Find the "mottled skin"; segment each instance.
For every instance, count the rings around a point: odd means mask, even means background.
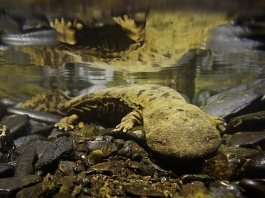
[[[216,151],[220,144],[220,135],[216,128],[223,129],[224,124],[219,118],[211,116],[202,111],[197,107],[187,103],[179,93],[169,87],[147,84],[145,85],[135,85],[110,88],[87,94],[73,98],[66,96],[62,91],[56,90],[40,94],[19,106],[19,108],[23,108],[60,114],[65,117],[55,125],[61,129],[73,128],[73,126],[77,121],[92,122],[98,122],[106,126],[115,123],[119,123],[114,130],[125,132],[133,128],[134,125],[143,125],[146,135],[146,141],[148,146],[154,151],[160,154],[173,157],[179,159],[190,159],[203,157]]]

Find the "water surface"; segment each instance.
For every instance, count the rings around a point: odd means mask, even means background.
[[[195,94],[203,90],[212,90],[219,92],[241,83],[265,76],[264,55],[264,11],[265,4],[249,1],[156,1],[74,1],[39,1],[23,0],[18,3],[10,1],[0,1],[1,11],[0,28],[1,38],[0,59],[0,96],[20,101],[37,93],[51,89],[61,89],[73,96],[100,89],[119,85],[152,83],[169,86],[186,95],[192,100]],[[143,28],[144,40],[139,42],[128,40],[126,31],[121,28],[112,18],[119,17],[123,20],[127,17]],[[62,24],[66,24],[60,29],[54,28],[54,24]]]

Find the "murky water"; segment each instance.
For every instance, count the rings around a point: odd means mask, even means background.
[[[265,76],[264,33],[265,17],[263,16],[265,4],[248,1],[191,1],[187,3],[183,1],[109,1],[105,2],[93,1],[25,1],[18,2],[0,2],[1,9],[0,26],[1,39],[0,56],[0,98],[5,97],[20,100],[49,89],[62,89],[72,96],[112,86],[137,83],[137,84],[152,83],[169,86],[185,94],[192,100],[195,94],[202,90],[210,89],[218,92],[240,83]]]

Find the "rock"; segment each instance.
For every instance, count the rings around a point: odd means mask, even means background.
[[[33,120],[31,118],[30,123],[32,127],[32,129],[27,132],[30,134],[37,134],[45,136],[51,135],[50,134],[54,127],[54,124],[47,124]]]
[[[263,131],[261,130],[265,129],[265,111],[261,111],[259,112],[253,113],[240,116],[236,117],[231,119],[228,124],[227,124],[225,133],[232,133],[246,131]]]
[[[10,132],[10,133],[14,139],[15,139],[24,135],[27,131],[27,129],[29,125],[29,116],[25,115],[11,115],[13,116],[8,116],[4,118],[1,122],[3,124],[7,126]]]
[[[164,193],[160,190],[162,189],[157,189],[154,187],[150,185],[146,184],[139,184],[135,183],[133,184],[125,184],[123,185],[123,189],[127,192],[134,195],[143,196],[145,196],[160,197],[164,196]]]
[[[1,178],[0,181],[0,196],[3,197],[11,197],[15,195],[15,193],[23,188],[30,186],[31,186],[38,183],[42,180],[40,176],[34,175],[26,175],[28,176],[19,177]]]
[[[58,191],[60,187],[60,183],[56,181],[50,180],[52,181],[44,181],[36,185],[29,187],[25,188],[21,190],[17,193],[16,198],[33,197],[50,197]]]
[[[225,119],[228,120],[234,116],[237,115],[242,114],[242,112],[248,108],[250,109],[256,107],[261,103],[261,99],[263,95],[261,94],[252,93],[252,91],[248,91],[250,92],[241,92],[229,95],[228,94],[223,96],[219,98],[213,102],[206,105],[203,109],[205,112],[211,115],[220,117]]]
[[[252,179],[243,179],[241,180],[240,180],[239,184],[244,190],[249,197],[262,198],[264,198],[265,196],[265,185],[259,182]]]
[[[141,158],[149,156],[148,155],[148,153],[141,147],[136,143],[134,141],[130,140],[128,141],[126,141],[123,146],[120,150],[118,150],[117,154],[123,156],[129,157],[133,159]]]
[[[153,167],[145,163],[141,162],[134,161],[130,161],[126,164],[127,166],[127,168],[138,174],[142,176],[146,176],[153,175],[155,171]]]
[[[210,159],[206,160],[205,159],[205,164],[201,173],[209,175],[212,178],[216,180],[221,180],[219,179],[231,180],[237,177],[240,172],[240,169],[245,161],[245,159],[240,156],[237,155],[232,153],[223,153],[217,155]]]
[[[61,155],[68,153],[68,154],[73,151],[73,146],[71,142],[65,137],[60,137],[56,140],[54,140],[50,146],[51,147],[47,147],[43,154],[44,155],[39,156],[39,160],[36,162],[35,167],[37,170],[41,168],[41,167],[52,163],[52,162],[60,157],[61,157]]]
[[[217,188],[210,187],[208,193],[210,197],[211,198],[216,198],[214,197],[223,198],[245,198],[245,193],[243,193],[241,188],[239,186],[231,184],[230,184],[226,186],[221,186]]]
[[[112,153],[117,151],[117,148],[115,144],[111,142],[104,140],[102,141],[89,141],[88,143],[88,147],[89,151],[97,150],[101,150],[102,151],[104,156],[108,156]]]
[[[47,141],[48,139],[45,137],[41,135],[35,134],[31,135],[23,136],[14,140],[14,143],[16,147],[17,148],[24,145],[28,145],[32,142],[36,141],[37,140],[43,140]]]
[[[218,150],[218,153],[233,153],[239,156],[241,156],[247,158],[252,158],[252,157],[260,155],[260,152],[257,150],[248,148],[244,148],[232,146],[227,146],[221,145]]]
[[[10,114],[27,115],[32,119],[42,122],[50,124],[53,124],[59,122],[62,117],[58,115],[56,115],[49,113],[45,112],[41,112],[29,110],[16,108],[10,107],[11,108],[7,108],[7,113]]]
[[[9,177],[13,176],[14,172],[14,166],[6,163],[0,163],[0,177],[2,178],[6,177],[10,176]]]
[[[88,173],[86,174],[93,173],[98,173],[110,175],[115,175],[119,173],[122,169],[123,167],[124,169],[124,163],[119,161],[114,161],[112,162],[106,162],[100,163],[90,167],[86,172]]]
[[[76,165],[75,163],[71,161],[67,161],[61,160],[59,163],[58,168],[62,173],[62,174],[67,176],[74,175],[74,168]]]
[[[18,159],[15,166],[15,172],[14,176],[16,177],[20,177],[28,175],[33,174],[34,171],[33,164],[35,157],[35,148],[33,147],[28,147],[25,151]]]
[[[230,138],[229,146],[246,147],[253,147],[253,145],[257,145],[264,142],[265,140],[265,132],[238,132],[234,134],[233,135],[231,139]]]
[[[260,155],[260,156],[253,157],[252,159],[245,163],[243,167],[242,166],[242,171],[243,175],[249,178],[264,178],[265,176],[265,157],[264,155]]]

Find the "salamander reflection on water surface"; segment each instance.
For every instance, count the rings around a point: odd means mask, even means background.
[[[136,125],[143,125],[145,132],[147,145],[154,151],[162,155],[173,157],[177,159],[187,159],[200,158],[209,155],[217,150],[221,141],[218,129],[223,129],[224,123],[221,119],[208,115],[197,107],[187,103],[179,93],[168,87],[150,84],[143,85],[132,85],[128,86],[114,87],[83,95],[73,98],[69,97],[59,90],[53,90],[37,95],[19,106],[21,108],[54,113],[64,116],[55,126],[64,129],[72,128],[77,121],[90,122],[97,122],[109,127],[112,123],[119,123],[116,127],[115,131],[121,131],[125,132],[131,129]]]

